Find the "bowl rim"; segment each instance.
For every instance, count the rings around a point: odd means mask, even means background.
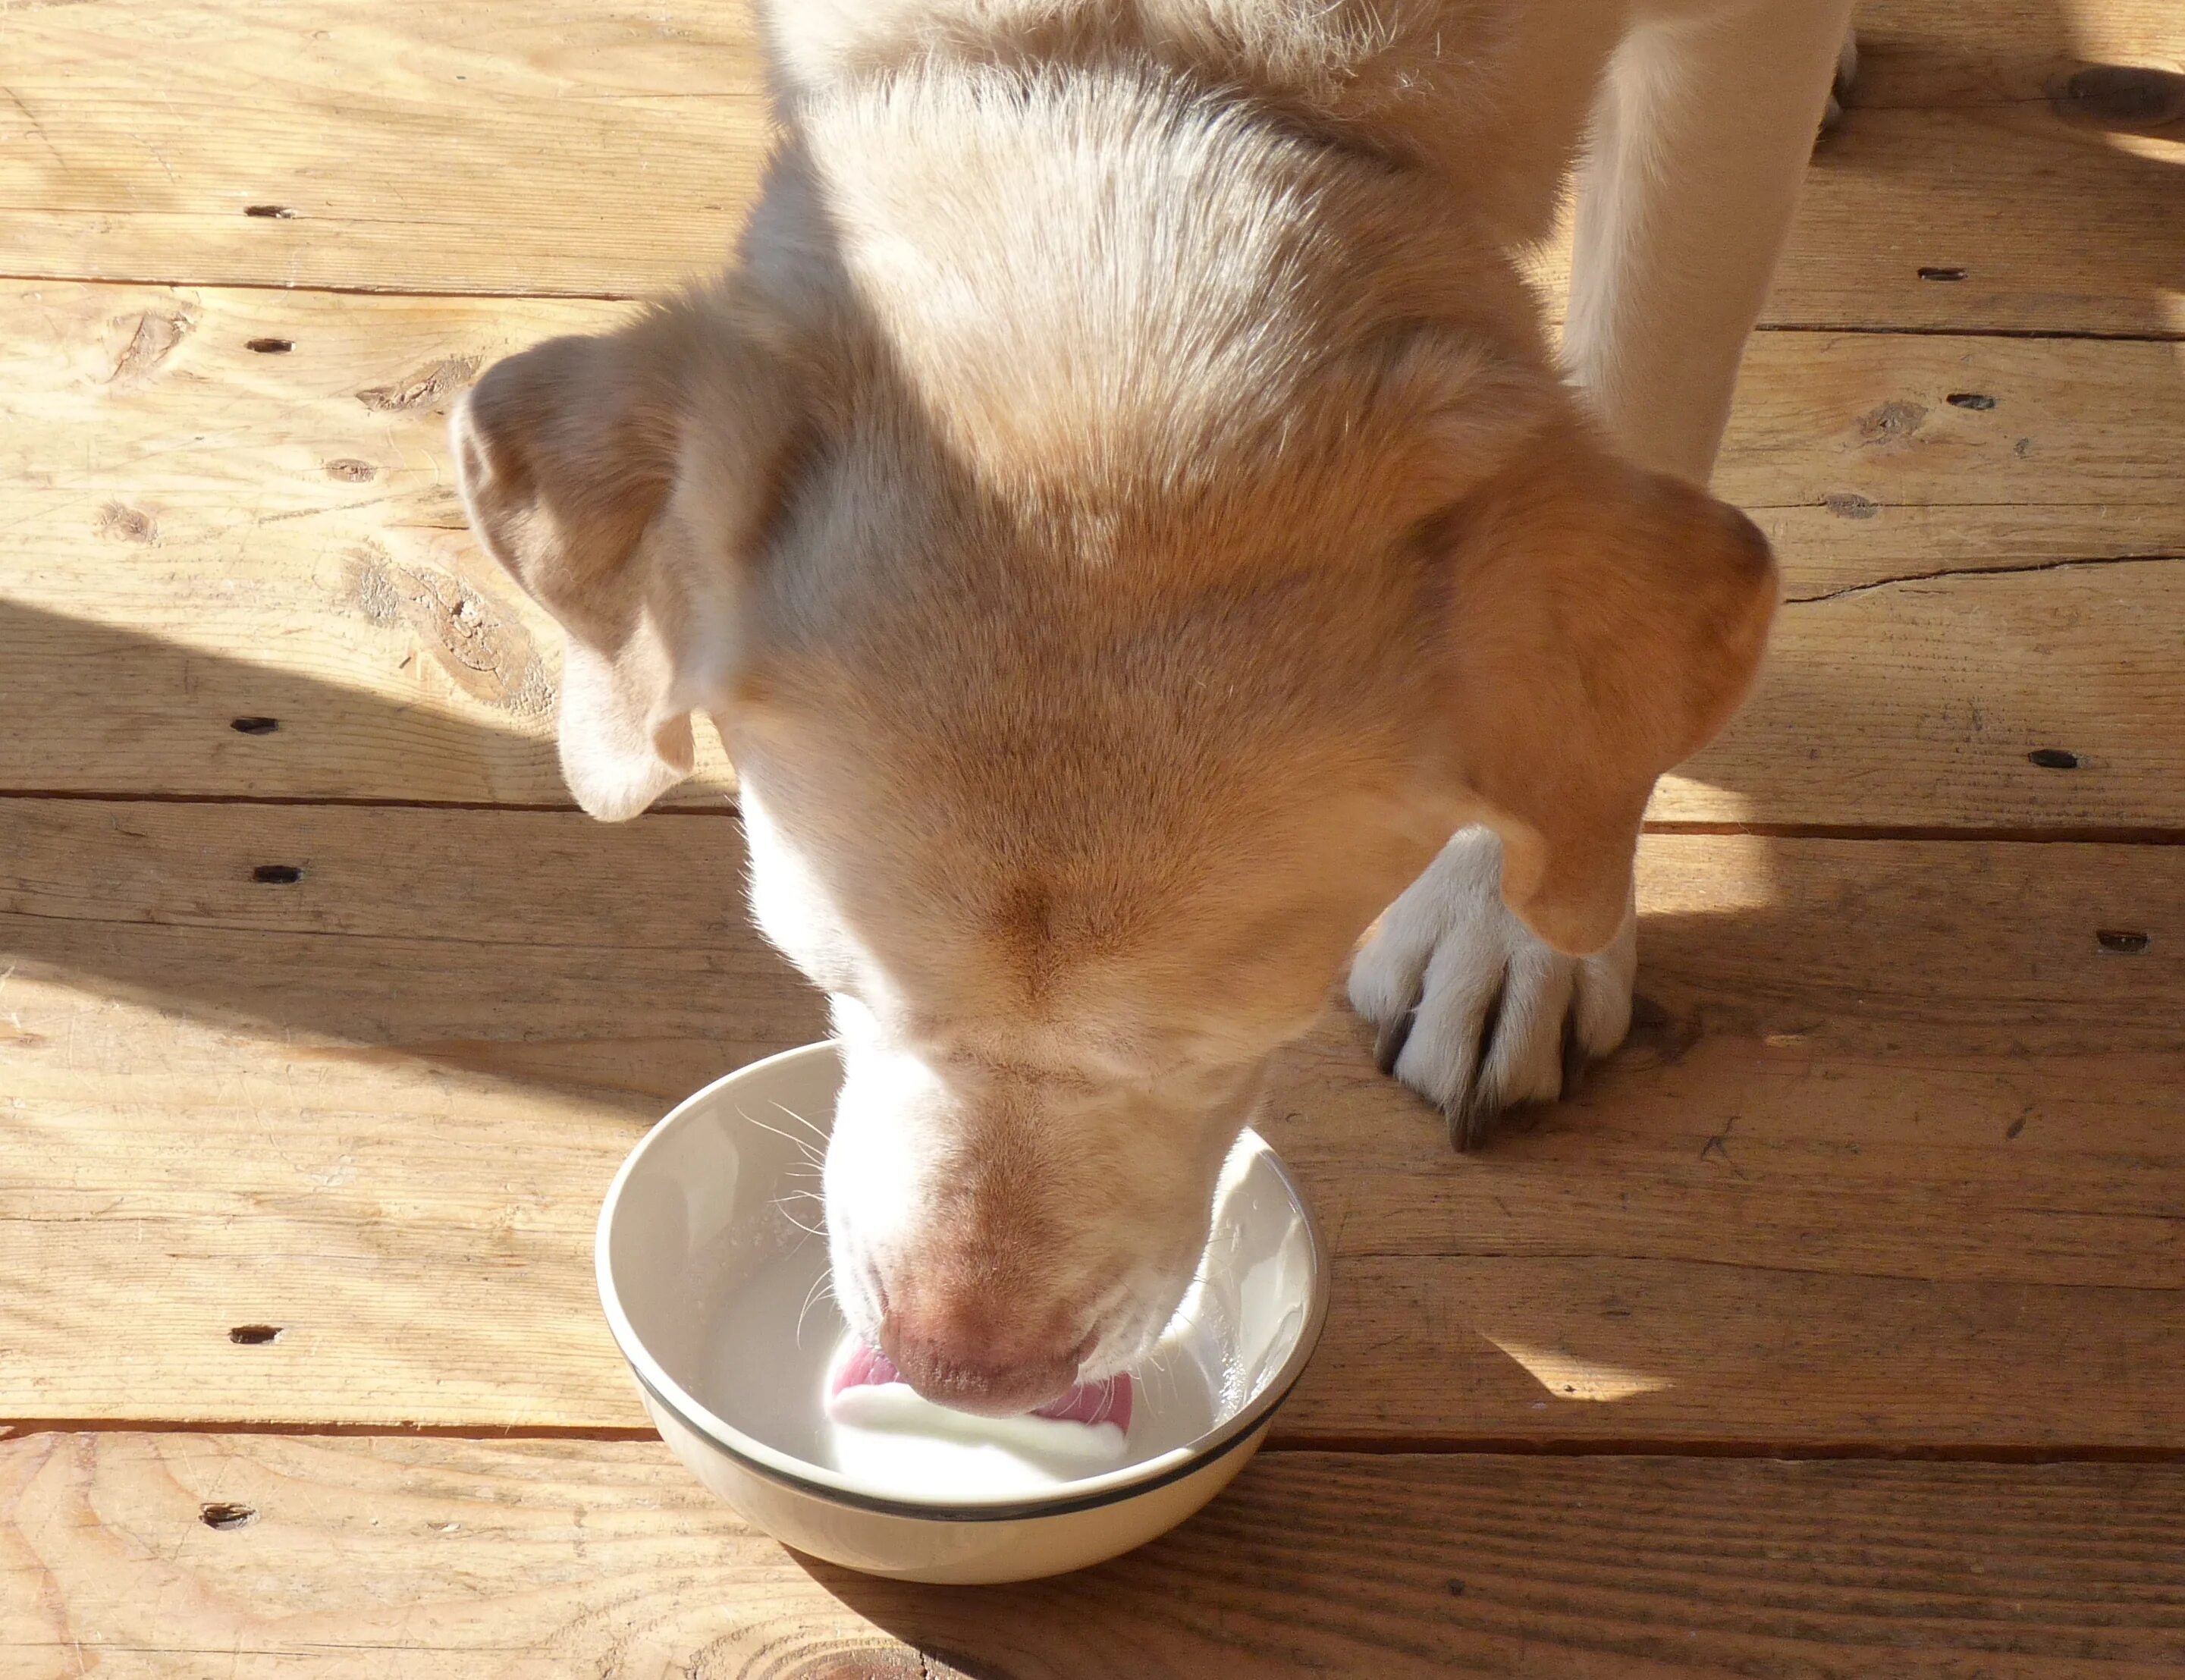
[[[650,1148],[724,1088],[781,1064],[841,1057],[835,1040],[827,1039],[752,1061],[707,1084],[670,1108],[629,1152],[606,1192],[596,1225],[594,1247],[595,1281],[611,1333],[645,1395],[686,1427],[753,1473],[835,1504],[886,1515],[949,1522],[1010,1521],[1065,1515],[1135,1498],[1192,1476],[1253,1439],[1287,1398],[1318,1347],[1331,1294],[1330,1257],[1310,1203],[1276,1151],[1249,1125],[1243,1130],[1272,1169],[1300,1216],[1312,1261],[1312,1287],[1298,1337],[1280,1369],[1236,1415],[1192,1440],[1146,1460],[1062,1484],[1052,1493],[1002,1500],[951,1499],[914,1500],[879,1493],[848,1476],[788,1454],[739,1430],[704,1406],[672,1378],[651,1353],[623,1308],[611,1264],[611,1236],[622,1194]]]

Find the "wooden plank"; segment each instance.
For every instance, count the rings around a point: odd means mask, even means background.
[[[1841,126],[1819,150],[1802,191],[1798,217],[1762,318],[1768,325],[2175,335],[2185,330],[2176,254],[2185,235],[2185,198],[2176,187],[2185,148],[2174,139],[2120,140],[2041,104],[1946,109],[1861,109],[1855,101]]]
[[[9,273],[121,280],[584,295],[629,295],[670,284],[719,260],[749,199],[767,133],[758,66],[741,0],[708,0],[542,20],[521,8],[437,8],[416,0],[317,0],[239,8],[206,0],[14,8],[8,25],[11,101],[1,120],[0,232]],[[2037,104],[1967,101],[1967,71],[1948,31],[1934,46],[1931,7],[1875,31],[1876,107],[1855,109],[1821,155],[1767,319],[1775,323],[2158,332],[2179,331],[2174,254],[2185,232],[2174,138],[2115,142],[2102,126]],[[2016,53],[2043,66],[2070,49],[2056,10],[2026,1],[1998,9],[1998,35],[1962,44],[1975,67]],[[2175,17],[2131,33],[2138,51],[2179,52]],[[1910,36],[1906,75],[1891,74],[1891,45]],[[1921,280],[1920,268],[1964,267],[1954,284]],[[145,39],[188,43],[188,51],[142,52]]]
[[[2165,466],[2185,444],[2185,386],[2171,344],[1938,336],[1768,332],[1750,341],[1713,488],[1765,522],[1781,549],[1788,594],[1797,598],[1872,583],[1910,572],[2185,550],[2185,495]]]
[[[2142,563],[2116,561],[2020,573],[1975,573],[1876,587],[1787,609],[1756,694],[1721,739],[1661,783],[1649,814],[1655,820],[2004,829],[2177,829],[2185,806],[2185,665],[2177,656],[2185,617],[2185,557]]]
[[[42,284],[15,287],[0,306],[0,470],[15,488],[0,547],[0,698],[37,709],[42,727],[0,739],[0,788],[566,805],[549,740],[557,633],[463,533],[441,439],[445,401],[478,365],[540,337],[618,320],[620,304],[398,299]],[[2185,489],[2168,466],[2185,451],[2185,391],[2162,344],[1771,334],[1754,341],[1719,481],[1724,494],[1754,509],[1782,546],[1791,596],[1769,685],[1726,744],[1665,787],[1656,815],[1674,820],[1936,825],[2175,825],[2185,819],[2185,727],[2175,687],[2176,568],[1931,577],[2185,551]],[[717,804],[733,777],[711,739],[681,804]],[[2025,752],[2048,745],[2078,751],[2085,767],[2066,779],[2028,766]],[[274,733],[238,734],[237,718],[274,718]]]
[[[39,709],[43,726],[15,739],[0,784],[23,787],[568,804],[550,745],[559,631],[467,538],[444,449],[445,409],[482,366],[544,337],[607,326],[629,313],[626,305],[419,300],[43,285],[12,288],[4,311],[0,469],[17,489],[0,543],[7,661],[0,695]],[[733,780],[710,733],[685,803],[717,802]],[[271,733],[238,734],[237,718],[274,719]]]
[[[2168,0],[1997,0],[1976,8],[1934,3],[1936,0],[1862,0],[1854,20],[1859,43],[1859,71],[1852,103],[1861,109],[2046,103],[2068,92],[2070,76],[2090,65],[2185,71],[2185,24]]]
[[[615,1388],[581,1277],[603,1177],[668,1100],[731,1066],[824,1033],[819,1002],[749,929],[740,906],[741,851],[733,819],[677,817],[634,846],[579,818],[102,804],[17,807],[8,826],[8,935],[0,938],[0,1052],[18,1147],[50,1168],[16,1180],[8,1225],[31,1254],[59,1259],[70,1225],[113,1238],[92,1280],[23,1272],[8,1320],[59,1327],[62,1288],[141,1305],[139,1350],[161,1346],[183,1362],[237,1355],[186,1404],[192,1417],[257,1415],[251,1392],[285,1369],[351,1370],[378,1415],[540,1420],[561,1415],[550,1396],[573,1389],[626,1422],[633,1396]],[[165,1400],[116,1342],[53,1357],[0,1334],[22,1411]],[[633,889],[625,864],[672,856],[694,889],[667,918],[663,874]],[[228,1331],[251,1323],[282,1327],[277,1344],[237,1346]],[[81,1035],[97,1017],[120,1030],[101,1049]],[[254,879],[260,865],[300,870],[293,885]],[[545,1293],[501,1288],[532,1275],[559,1278]],[[389,1387],[377,1348],[405,1368]],[[410,1240],[435,1230],[458,1247]]]
[[[35,1436],[1,1445],[0,1649],[23,1680],[75,1676],[377,1677],[746,1674],[1038,1680],[1316,1673],[1649,1679],[1730,1673],[1839,1677],[2152,1677],[2185,1663],[2185,1473],[2177,1467],[1266,1454],[1191,1524],[1133,1554],[1073,1577],[968,1593],[880,1582],[792,1554],[741,1527],[656,1444],[109,1435]]]
[[[213,0],[90,0],[90,4],[10,8],[6,36],[12,99],[0,171],[0,244],[10,274],[402,290],[629,296],[672,284],[722,261],[752,194],[768,141],[761,69],[743,0],[682,0],[670,7],[612,6],[549,14],[515,5],[436,6],[425,0],[296,0],[244,7]]]
[[[31,552],[81,548],[109,557],[144,548],[210,550],[226,565],[243,560],[251,533],[299,542],[416,527],[454,530],[462,525],[440,434],[448,400],[486,363],[555,332],[606,329],[629,315],[629,305],[548,300],[364,298],[198,288],[18,282],[0,289],[0,370],[6,377],[0,461],[25,498],[6,534]],[[1716,483],[1721,494],[1762,514],[1813,516],[1788,555],[1795,594],[1894,576],[1909,563],[1966,563],[2003,546],[1995,561],[2151,551],[2185,528],[2185,494],[2165,470],[2185,446],[2185,399],[2171,348],[2154,343],[1765,333],[1752,343]],[[2016,520],[1960,535],[1943,522],[1962,516]],[[1932,522],[1900,532],[1893,522],[1923,512]]]
[[[1370,1071],[1355,1023],[1335,1017],[1277,1080],[1268,1130],[1308,1182],[1338,1252],[1338,1300],[1324,1350],[1281,1426],[1289,1441],[1568,1441],[2151,1448],[2176,1443],[2185,1415],[2172,1374],[2185,1357],[2185,1167],[2175,1094],[2185,1081],[2185,848],[1807,841],[1657,835],[1643,853],[1648,1024],[1578,1102],[1532,1119],[1480,1158],[1450,1156],[1437,1116]],[[819,1032],[820,1011],[744,928],[734,819],[666,815],[612,830],[563,814],[11,801],[0,805],[10,882],[0,894],[0,1150],[13,1164],[1,1197],[0,1418],[630,1426],[642,1417],[592,1301],[588,1242],[597,1197],[645,1119],[724,1067]],[[254,879],[265,862],[303,868],[293,885]],[[277,1325],[278,1342],[238,1345],[230,1330]],[[2099,933],[2146,936],[2137,955],[2104,950]]]

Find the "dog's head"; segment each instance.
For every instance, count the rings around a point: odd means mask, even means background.
[[[958,155],[914,168],[863,113],[783,165],[735,278],[602,338],[555,340],[496,366],[454,417],[461,489],[483,543],[565,626],[562,762],[580,803],[607,819],[634,816],[690,767],[692,712],[713,717],[737,763],[760,925],[833,999],[847,1071],[825,1174],[836,1287],[847,1317],[927,1393],[975,1409],[1021,1410],[1141,1356],[1176,1307],[1205,1237],[1214,1180],[1276,1048],[1305,1028],[1362,928],[1465,821],[1501,832],[1510,903],[1547,941],[1573,952],[1605,944],[1624,914],[1640,813],[1655,777],[1719,728],[1749,682],[1774,600],[1769,552],[1750,523],[1696,489],[1623,464],[1601,447],[1550,370],[1512,277],[1475,250],[1421,247],[1417,206],[1383,178],[1181,107],[1122,133],[1050,90],[1043,114],[1021,98],[942,113]],[[1014,172],[1009,215],[971,210],[932,181]]]

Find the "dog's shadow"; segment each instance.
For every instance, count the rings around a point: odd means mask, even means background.
[[[731,1067],[825,1034],[824,1003],[749,924],[739,823],[724,801],[647,818],[638,832],[590,822],[571,808],[357,808],[285,798],[196,801],[68,794],[0,801],[0,1054],[45,1058],[66,1052],[65,1007],[25,1006],[24,983],[48,976],[93,996],[179,1016],[212,1035],[208,1055],[229,1038],[269,1043],[291,1069],[408,1063],[573,1095],[642,1118]],[[138,631],[67,622],[34,608],[0,602],[0,647],[53,649],[115,674],[102,710],[48,709],[34,725],[54,762],[96,762],[118,714],[171,735],[182,763],[247,755],[276,778],[280,754],[299,755],[300,776],[339,776],[341,739],[377,756],[391,737],[418,754],[536,786],[556,777],[554,747],[523,715],[503,727],[445,711],[424,717],[388,699],[265,664],[174,646]],[[491,611],[513,611],[511,586],[482,578],[473,595]]]

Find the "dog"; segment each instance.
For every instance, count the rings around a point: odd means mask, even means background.
[[[1178,1307],[1207,1235],[1212,1187],[1277,1050],[1310,1025],[1343,968],[1387,1070],[1445,1109],[1461,1147],[1508,1104],[1547,1099],[1627,1031],[1635,951],[1632,856],[1653,781],[1719,731],[1753,680],[1778,594],[1769,544],[1703,486],[1845,36],[1849,0],[793,0],[763,13],[782,137],[731,270],[611,334],[549,341],[491,367],[451,416],[460,488],[478,538],[566,630],[559,749],[577,801],[607,821],[634,817],[690,770],[694,712],[710,716],[737,767],[757,923],[829,997],[846,1070],[824,1177],[832,1272],[846,1319],[929,1398],[994,1415],[1027,1409],[1142,1359]],[[1560,360],[1520,269],[1575,170],[1580,190]]]

